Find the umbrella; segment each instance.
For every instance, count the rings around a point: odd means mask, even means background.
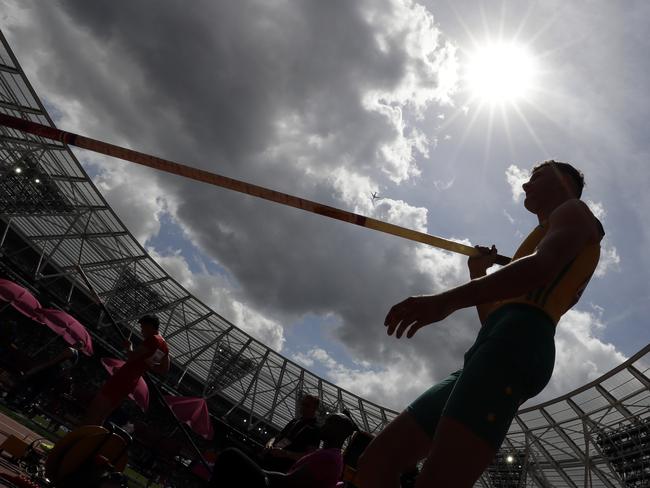
[[[37,311],[41,308],[41,306],[37,299],[25,288],[9,280],[4,279],[0,279],[0,300],[7,301],[18,311],[29,318],[37,320],[38,315]]]
[[[148,409],[149,401],[149,389],[143,378],[141,376],[134,390],[128,395],[141,409],[144,413]],[[112,375],[125,364],[125,361],[116,358],[102,357],[101,362],[110,375]]]
[[[81,351],[85,354],[89,356],[93,354],[92,339],[86,328],[73,317],[63,311],[56,309],[50,309],[46,308],[39,311],[37,320],[44,324],[64,339],[68,344],[72,345],[78,342],[82,343]]]
[[[179,420],[187,424],[195,432],[206,439],[211,440],[214,435],[213,426],[210,417],[207,404],[204,398],[175,396],[167,395],[164,398],[172,410]]]

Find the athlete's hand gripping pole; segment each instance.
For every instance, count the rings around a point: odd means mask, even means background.
[[[417,231],[298,197],[181,164],[115,145],[23,119],[0,113],[0,124],[18,130],[92,151],[188,178],[253,196],[371,229],[469,256],[478,254],[474,247]],[[504,265],[510,263],[510,258],[497,254],[496,264]]]

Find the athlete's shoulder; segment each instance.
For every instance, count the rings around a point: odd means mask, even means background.
[[[579,231],[588,235],[591,242],[595,244],[600,242],[605,234],[604,229],[601,223],[586,203],[578,199],[570,199],[557,207],[551,214],[549,218],[549,223],[551,227],[559,228],[562,227],[570,227],[575,231]]]
[[[161,335],[157,334],[155,336],[158,347],[166,352],[168,352],[168,345],[164,338]]]

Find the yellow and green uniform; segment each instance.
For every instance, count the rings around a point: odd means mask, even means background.
[[[600,255],[600,244],[596,243],[586,247],[559,272],[551,281],[522,296],[501,301],[495,302],[491,308],[493,311],[506,304],[513,303],[526,304],[542,310],[557,324],[562,315],[572,307],[579,299],[587,285],[597,266]],[[548,225],[539,224],[527,237],[518,248],[513,257],[513,261],[533,254],[548,231]],[[598,222],[602,235],[604,235],[602,225]]]
[[[497,302],[492,305],[473,345],[465,354],[463,368],[453,373],[418,397],[407,409],[426,433],[433,438],[439,419],[443,416],[450,417],[462,423],[498,450],[521,403],[541,392],[551,378],[555,359],[554,335],[557,323],[562,315],[576,303],[597,266],[600,250],[599,243],[586,247],[548,283],[522,296]],[[547,227],[540,225],[532,231],[513,256],[513,260],[532,254],[546,234]],[[598,222],[603,236],[602,225]]]

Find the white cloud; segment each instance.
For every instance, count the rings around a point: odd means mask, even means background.
[[[345,167],[339,167],[332,171],[329,176],[328,184],[331,185],[338,200],[344,203],[346,207],[351,208],[356,212],[367,214],[371,212],[375,204],[372,197],[376,194],[383,199],[383,196],[379,194],[379,186],[368,176],[362,175]]]
[[[310,357],[310,356],[309,352],[306,353],[300,352],[292,355],[292,359],[299,364],[303,365],[304,367],[309,368],[313,366],[314,364],[314,359]]]
[[[395,136],[392,141],[384,144],[378,149],[384,163],[383,170],[393,182],[398,183],[420,174],[415,158],[416,152],[427,157],[430,142],[426,136],[414,127],[406,128],[404,112],[411,107],[416,118],[421,118],[425,108],[432,103],[450,104],[452,96],[458,88],[459,72],[455,46],[444,40],[434,22],[433,16],[425,7],[410,0],[392,0],[388,2],[365,1],[362,8],[366,20],[375,30],[375,39],[382,50],[386,52],[399,46],[406,54],[403,75],[397,84],[388,88],[376,88],[366,91],[363,97],[363,106],[368,110],[378,113],[390,121],[395,130]]]
[[[606,211],[602,202],[595,202],[589,199],[584,201],[597,219],[602,220],[606,215]]]
[[[397,86],[389,90],[377,91],[374,95],[375,99],[384,101],[389,104],[410,105],[420,111],[434,101],[444,104],[451,104],[451,96],[458,90],[459,68],[456,53],[457,48],[450,42],[443,39],[440,31],[435,24],[433,16],[424,6],[410,0],[391,0],[387,2],[378,2],[371,0],[365,0],[362,7],[366,20],[374,27],[377,39],[385,46],[393,48],[399,45],[408,55],[404,69],[404,75]]]
[[[335,360],[328,352],[321,348],[315,347],[306,351],[295,354],[293,358],[307,366],[317,365],[325,369],[326,378],[343,388],[381,405],[398,410],[402,409],[424,391],[431,386],[428,359],[398,355],[388,366],[381,368],[371,368],[360,362],[351,367],[346,366]]]
[[[528,170],[522,169],[517,166],[513,164],[507,168],[506,173],[505,172],[507,181],[511,188],[512,196],[513,201],[518,202],[524,193],[522,186],[528,179],[530,175]]]
[[[595,277],[601,278],[605,276],[608,272],[612,270],[616,271],[620,270],[620,262],[621,260],[616,247],[612,245],[607,234],[601,243],[601,254],[599,262],[594,274]],[[607,214],[606,210],[602,202],[597,202],[587,199],[585,202],[588,206],[596,218],[603,221]]]
[[[425,245],[420,245],[415,248],[413,252],[413,260],[416,264],[418,271],[429,277],[434,285],[432,291],[446,289],[455,286],[468,279],[467,269],[466,265],[467,257],[460,254],[446,251],[433,247]],[[451,240],[467,245],[471,245],[468,240],[450,238]]]
[[[600,260],[594,274],[594,276],[601,278],[607,274],[611,270],[617,271],[620,270],[620,263],[621,259],[615,246],[609,244],[608,239],[606,238],[602,240]]]
[[[227,277],[210,273],[206,270],[198,272],[192,272],[186,260],[179,251],[163,254],[152,248],[148,248],[148,252],[166,271],[191,293],[221,315],[258,340],[280,353],[285,341],[284,330],[281,324],[269,318],[264,314],[246,305],[237,295],[234,291],[234,287]]]
[[[455,179],[456,178],[452,178],[448,181],[436,180],[434,182],[434,186],[437,190],[442,191],[448,190],[449,189],[454,185]],[[450,136],[445,136],[444,140],[447,140],[451,138]]]
[[[397,200],[379,194],[378,185],[368,177],[353,172],[346,168],[337,168],[331,175],[331,184],[338,198],[355,212],[404,227],[426,233],[427,221],[427,209],[423,207],[415,207],[401,200]],[[377,194],[377,198],[373,198],[373,194]]]
[[[129,163],[115,160],[108,162],[104,161],[95,165],[99,172],[94,179],[94,182],[107,201],[141,245],[145,245],[149,239],[157,235],[160,229],[160,218],[173,207],[172,197],[163,197],[164,193],[152,178],[151,172],[138,168],[129,168],[128,172],[124,170]]]

